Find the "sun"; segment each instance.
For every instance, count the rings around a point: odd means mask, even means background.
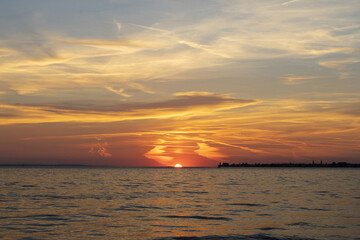
[[[177,168],[182,168],[182,165],[178,163],[179,164],[175,164],[174,167]]]

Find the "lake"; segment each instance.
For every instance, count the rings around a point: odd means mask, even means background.
[[[344,168],[335,169],[303,168],[194,168],[108,168],[74,167],[1,167],[0,172],[0,239],[272,239],[360,239],[360,170]]]

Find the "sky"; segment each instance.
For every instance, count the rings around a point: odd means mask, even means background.
[[[118,166],[173,166],[178,163],[188,167],[215,166],[220,162],[239,163],[296,163],[345,161],[360,164],[360,1],[356,0],[103,0],[32,0],[0,0],[0,164],[76,164]]]

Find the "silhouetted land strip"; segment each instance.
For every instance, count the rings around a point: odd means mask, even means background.
[[[344,162],[337,162],[327,163],[323,164],[322,162],[320,163],[281,163],[259,164],[260,163],[252,164],[244,163],[234,164],[230,164],[225,162],[223,163],[219,163],[218,168],[229,167],[237,167],[244,168],[253,167],[251,168],[258,167],[280,167],[287,168],[291,167],[302,168],[359,168],[360,164],[355,164]]]
[[[280,167],[287,168],[291,167],[304,168],[360,168],[360,164],[353,164],[344,162],[340,162],[326,163],[325,164],[319,163],[314,163],[310,164],[306,163],[280,163],[260,164],[256,163],[256,164],[241,163],[237,164],[230,164],[225,162],[223,163],[219,163],[218,168],[226,167],[224,168],[233,167],[247,168],[262,167],[267,168],[275,167],[282,168]],[[13,167],[36,168],[138,168],[140,167],[118,166],[112,166],[92,165],[70,164],[53,164],[55,165],[47,164],[0,164],[0,167]],[[149,167],[152,168],[172,168],[174,167],[168,166],[169,167],[163,166],[165,167]],[[148,167],[142,167],[145,168],[150,168]]]

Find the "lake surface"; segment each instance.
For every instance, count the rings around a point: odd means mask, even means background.
[[[47,167],[29,168],[15,168],[5,167],[0,169],[0,239],[275,239],[360,239],[360,169],[354,169],[246,168],[184,168],[180,169],[162,168],[54,168]]]

